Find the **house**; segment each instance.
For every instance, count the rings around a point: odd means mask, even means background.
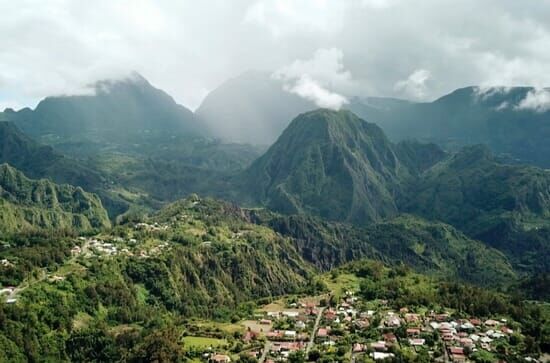
[[[420,321],[420,317],[418,314],[408,313],[406,314],[405,315],[405,319],[407,323],[416,323]]]
[[[489,319],[484,322],[484,324],[485,326],[494,327],[500,324],[499,323],[499,322],[495,320]]]
[[[459,341],[460,345],[464,347],[473,347],[474,345],[473,340],[470,338],[461,338]]]
[[[384,341],[392,344],[397,342],[397,337],[392,333],[386,333],[384,334],[383,335]]]
[[[466,359],[463,348],[461,347],[451,347],[449,350],[449,352],[451,356],[453,362],[457,363],[461,363],[466,361]]]
[[[324,314],[326,319],[331,321],[335,319],[336,317],[337,316],[335,311],[331,310],[326,310]]]
[[[421,339],[417,338],[418,339],[409,339],[409,344],[412,346],[423,346],[425,343],[425,339]]]
[[[474,319],[470,319],[470,323],[475,326],[479,326],[481,325],[481,321],[479,319],[473,318]]]
[[[387,347],[385,342],[383,341],[379,341],[370,344],[371,348],[376,351],[387,351]]]
[[[214,363],[227,363],[231,362],[231,358],[227,355],[219,354],[214,354],[210,359],[211,362]]]
[[[271,320],[267,319],[262,319],[258,322],[262,325],[269,325],[271,324]]]
[[[365,346],[364,344],[356,343],[353,346],[353,352],[355,353],[359,353],[364,351],[366,347]]]
[[[282,314],[283,316],[291,318],[297,318],[299,316],[299,312],[297,311],[284,311]]]
[[[329,328],[328,327],[326,328],[319,328],[317,333],[317,337],[324,339],[328,337]]]
[[[371,357],[375,360],[383,360],[395,357],[393,353],[376,352],[372,352],[374,353],[371,353]]]
[[[297,333],[295,333],[297,332],[292,330],[288,330],[284,332],[284,336],[287,338],[296,338]]]
[[[391,316],[385,321],[385,325],[389,327],[399,327],[401,324],[399,317],[395,316]]]
[[[406,331],[407,336],[416,336],[420,335],[421,331],[420,328],[407,328]]]
[[[463,347],[450,347],[449,349],[449,353],[453,355],[458,354],[464,355],[464,351]]]

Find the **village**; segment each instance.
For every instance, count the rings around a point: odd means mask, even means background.
[[[477,317],[457,318],[449,311],[432,311],[405,307],[393,311],[384,300],[366,302],[348,291],[333,307],[326,298],[301,300],[281,305],[272,304],[256,314],[253,319],[242,322],[244,329],[241,338],[243,348],[240,357],[244,355],[251,357],[253,361],[269,363],[280,362],[320,361],[324,357],[331,361],[361,362],[398,360],[398,356],[423,356],[425,361],[461,363],[486,359],[490,362],[493,353],[508,349],[521,337],[514,323],[502,318],[482,319]],[[208,362],[225,363],[241,359],[237,354],[205,346],[201,360]],[[528,358],[524,361],[537,361]]]

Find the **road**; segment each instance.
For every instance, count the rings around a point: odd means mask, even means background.
[[[262,363],[264,362],[271,347],[271,342],[268,340],[267,340],[264,346],[262,354],[257,362]]]
[[[305,351],[306,355],[307,357],[307,355],[313,346],[314,344],[315,338],[318,328],[320,322],[322,317],[323,312],[325,308],[321,307],[319,310],[314,326],[312,331],[310,340],[307,346]]]
[[[19,294],[26,289],[31,286],[35,284],[43,281],[47,278],[56,274],[56,272],[48,274],[45,269],[41,269],[40,277],[31,281],[28,279],[20,284],[20,285],[13,290],[13,292],[6,297],[6,301],[13,299],[17,301]],[[63,266],[74,262],[79,255],[73,255],[68,259],[66,260],[60,268]],[[82,246],[82,250],[81,254],[88,251],[89,247],[89,240],[86,240]]]

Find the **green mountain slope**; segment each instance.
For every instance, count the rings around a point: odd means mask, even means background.
[[[455,91],[433,102],[417,104],[413,103],[388,105],[387,109],[379,108],[373,112],[373,107],[356,98],[348,107],[366,120],[375,120],[391,139],[397,141],[405,139],[414,138],[424,141],[432,141],[448,149],[457,149],[463,146],[482,143],[488,145],[493,152],[507,155],[521,162],[535,164],[546,168],[550,167],[550,112],[539,109],[527,109],[519,107],[522,101],[536,90],[529,87],[519,87],[482,89],[478,87],[467,87]]]
[[[81,230],[98,229],[111,226],[106,212],[97,196],[84,192],[81,188],[68,185],[57,185],[47,180],[32,180],[25,177],[22,173],[6,164],[1,164],[0,169],[0,229],[3,233],[37,229],[52,230],[72,229]]]
[[[0,163],[8,163],[23,172],[31,178],[48,178],[57,183],[62,183],[80,186],[87,190],[96,189],[105,182],[103,177],[95,170],[62,155],[49,146],[40,145],[18,129],[12,122],[0,122]]]
[[[183,135],[196,136],[204,134],[204,130],[194,118],[192,112],[175,102],[169,95],[154,87],[138,74],[132,74],[129,78],[113,81],[101,81],[92,86],[92,95],[49,97],[40,102],[35,110],[24,109],[18,112],[4,112],[4,116],[11,120],[26,133],[42,143],[54,145],[59,149],[69,153],[85,155],[100,150],[116,150],[132,148],[137,144],[151,144],[170,137]]]
[[[366,257],[379,260],[392,265],[404,263],[412,267],[417,271],[458,279],[482,285],[506,285],[515,280],[516,275],[506,257],[500,252],[478,241],[473,240],[449,225],[437,222],[429,222],[420,218],[408,215],[403,215],[387,221],[373,224],[363,228],[341,223],[327,222],[312,217],[302,216],[283,216],[266,213],[258,215],[259,221],[285,236],[292,237],[306,260],[324,270],[330,269]]]
[[[245,191],[257,201],[275,210],[290,214],[297,213],[308,213],[330,219],[363,224],[394,215],[398,212],[394,200],[402,183],[412,175],[406,166],[400,162],[394,147],[376,125],[363,121],[349,111],[340,111],[318,110],[303,114],[293,120],[274,145],[241,176]],[[419,168],[429,166],[429,160],[421,161],[420,154],[409,152],[407,162]],[[437,160],[437,155],[430,155],[431,159]]]
[[[495,247],[506,252],[514,259],[534,253],[538,253],[537,260],[544,261],[550,256],[550,246],[547,241],[543,242],[544,238],[537,238],[533,235],[544,233],[549,226],[550,210],[550,171],[528,166],[508,165],[497,162],[486,146],[475,146],[466,148],[429,169],[414,183],[410,185],[400,206],[403,210],[421,215],[431,219],[439,219],[455,226],[471,236],[488,242]],[[549,267],[547,262],[542,262],[545,270]]]

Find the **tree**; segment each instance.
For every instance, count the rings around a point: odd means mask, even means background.
[[[72,362],[109,362],[118,360],[118,356],[119,356],[114,339],[104,331],[100,329],[89,329],[75,333],[66,341],[66,351]]]
[[[308,361],[313,361],[315,362],[319,360],[320,356],[321,356],[319,351],[317,350],[311,350],[308,354]]]
[[[245,363],[257,363],[258,361],[256,358],[246,353],[241,353],[239,357],[238,362]]]
[[[183,349],[183,345],[180,341],[180,337],[177,331],[174,327],[169,327],[167,328],[159,329],[154,331],[144,338],[143,343],[139,345],[132,357],[129,362],[140,363],[148,362],[153,363],[167,363],[178,362],[182,360],[184,354]]]
[[[305,355],[303,351],[296,351],[291,353],[290,353],[288,357],[288,362],[291,363],[304,363],[305,361]]]

